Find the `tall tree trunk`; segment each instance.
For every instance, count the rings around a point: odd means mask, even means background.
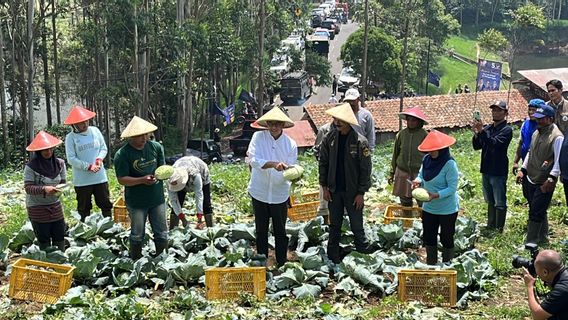
[[[263,115],[264,101],[264,71],[263,64],[264,56],[265,24],[266,20],[265,9],[265,0],[260,0],[259,17],[260,21],[259,26],[259,44],[258,67],[258,92],[257,90],[258,111],[257,113],[259,117]]]
[[[492,25],[494,22],[494,20],[495,14],[500,3],[499,0],[494,0],[494,3],[492,8],[491,23]]]
[[[138,21],[138,9],[136,5],[134,5],[134,22],[135,20],[134,29],[134,45],[133,60],[134,58],[133,65],[136,89],[139,94],[141,89],[140,84],[139,78],[140,80],[139,67],[139,57],[138,53],[139,49],[139,43],[138,24],[137,19]],[[135,111],[138,116],[142,116],[142,109],[144,109],[140,107]],[[137,104],[140,105],[142,104]]]
[[[33,21],[34,17],[34,8],[35,1],[31,0],[28,2],[27,23],[27,33],[28,61],[28,92],[27,90],[28,98],[27,104],[28,108],[28,123],[29,140],[30,142],[34,135],[34,125],[33,92],[33,83],[35,70],[34,69],[34,25]]]
[[[405,18],[404,27],[403,50],[401,58],[402,66],[401,74],[400,79],[400,100],[399,111],[402,112],[403,110],[404,102],[405,82],[408,53],[408,46],[409,28],[410,28],[409,24],[410,20],[409,15],[406,15]],[[411,4],[412,0],[408,0],[407,5],[408,6],[406,12],[410,12],[411,7],[412,8]],[[403,120],[399,119],[399,130],[402,129],[402,121]]]
[[[478,26],[479,24],[479,19],[481,7],[480,0],[476,0],[476,5],[475,22],[475,26]]]
[[[2,162],[5,168],[8,163],[10,153],[8,139],[9,141],[9,135],[7,121],[7,108],[5,96],[6,96],[5,89],[5,77],[4,70],[5,66],[4,57],[4,43],[3,26],[4,25],[0,24],[0,111],[2,120],[2,131],[3,153],[3,160]]]
[[[60,91],[60,75],[58,63],[58,56],[57,33],[56,21],[57,13],[56,4],[56,0],[51,0],[52,10],[52,18],[51,16],[53,45],[52,47],[53,53],[53,64],[55,80],[55,102],[57,122],[59,124],[61,124]]]
[[[564,0],[560,0],[559,3],[557,18],[557,20],[560,20],[561,18],[562,8],[562,4]]]
[[[110,150],[111,146],[110,110],[109,104],[110,105],[108,97],[108,89],[110,85],[109,82],[110,81],[109,76],[109,47],[106,26],[105,29],[104,36],[105,42],[104,65],[105,72],[104,76],[105,82],[105,87],[107,90],[107,94],[105,95],[104,106],[104,137],[107,145]],[[107,167],[110,167],[112,161],[110,156],[105,158],[105,163]]]
[[[368,15],[369,5],[368,0],[365,0],[364,15],[364,43],[363,58],[362,65],[363,63],[362,75],[361,79],[362,85],[361,102],[363,106],[367,98],[366,97],[367,75],[367,67],[368,43],[369,23],[369,19]]]
[[[139,61],[140,65],[139,69],[140,75],[139,73],[140,89],[140,94],[142,99],[141,110],[140,114],[142,118],[147,119],[149,114],[149,56],[150,54],[148,42],[148,31],[146,30],[142,38],[141,45],[141,49]],[[147,15],[149,8],[148,0],[144,0],[143,5],[143,12]]]
[[[43,77],[45,97],[46,108],[47,122],[48,126],[52,126],[51,94],[51,87],[49,79],[49,65],[47,43],[47,30],[45,22],[45,15],[46,7],[45,0],[40,0],[40,22],[39,20],[40,29],[39,27],[41,38],[41,53],[43,68]]]

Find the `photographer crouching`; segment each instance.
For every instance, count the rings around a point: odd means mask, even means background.
[[[533,319],[568,319],[568,272],[565,268],[560,254],[552,250],[544,250],[537,254],[534,260],[534,267],[531,263],[523,266],[524,274],[524,281],[527,287],[528,301],[529,306]],[[539,304],[535,296],[535,277],[538,277],[552,289],[543,301]]]

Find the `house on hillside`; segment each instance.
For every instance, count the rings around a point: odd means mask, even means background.
[[[507,101],[508,91],[487,91],[475,93],[467,93],[452,95],[444,95],[413,97],[404,99],[404,109],[413,106],[419,105],[430,120],[425,129],[438,129],[446,132],[469,126],[472,120],[473,110],[479,110],[484,123],[492,122],[490,104],[497,100]],[[371,113],[375,121],[376,129],[377,143],[388,141],[394,138],[399,129],[399,112],[400,100],[396,99],[384,100],[366,101],[366,107]],[[508,122],[513,123],[519,123],[526,118],[528,101],[535,96],[528,90],[519,91],[515,89],[510,92],[509,102],[509,113]],[[315,131],[324,124],[331,121],[331,117],[324,112],[335,105],[327,104],[313,105],[311,104],[305,107],[307,113]]]
[[[568,68],[555,68],[551,69],[520,70],[518,72],[524,78],[514,81],[513,84],[524,85],[536,96],[546,101],[549,100],[546,84],[549,81],[553,79],[559,79],[563,84],[564,90],[563,95],[565,99],[568,99]]]

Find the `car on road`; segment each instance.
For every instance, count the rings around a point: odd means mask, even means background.
[[[321,24],[321,28],[323,28],[327,29],[336,34],[338,34],[340,31],[340,23],[339,23],[332,19],[325,19]]]
[[[324,28],[316,28],[314,31],[313,35],[318,36],[324,36],[328,38],[329,40],[333,40],[335,38],[335,34],[334,32]]]
[[[329,52],[329,41],[330,41],[328,36],[320,35],[309,35],[306,39],[306,50],[310,50],[317,53],[322,56],[326,57],[327,59]]]
[[[351,88],[357,87],[359,84],[360,79],[359,77],[354,71],[351,67],[344,67],[341,71],[338,78],[338,91],[340,92],[344,92]]]
[[[280,98],[284,103],[288,103],[294,101],[305,99],[310,96],[310,90],[308,82],[309,78],[308,73],[304,71],[299,71],[286,74],[280,81],[281,87]]]

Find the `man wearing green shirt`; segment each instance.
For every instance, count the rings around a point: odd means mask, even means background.
[[[142,245],[144,240],[146,219],[149,219],[154,235],[154,239],[157,256],[166,249],[168,244],[167,227],[165,212],[165,201],[163,189],[163,182],[154,178],[154,173],[157,168],[165,163],[163,147],[157,142],[149,139],[149,134],[157,129],[156,126],[134,115],[134,117],[122,133],[120,138],[127,139],[127,143],[116,152],[114,160],[116,175],[119,183],[125,186],[124,198],[131,221],[130,246],[130,256],[134,261],[142,257]]]

